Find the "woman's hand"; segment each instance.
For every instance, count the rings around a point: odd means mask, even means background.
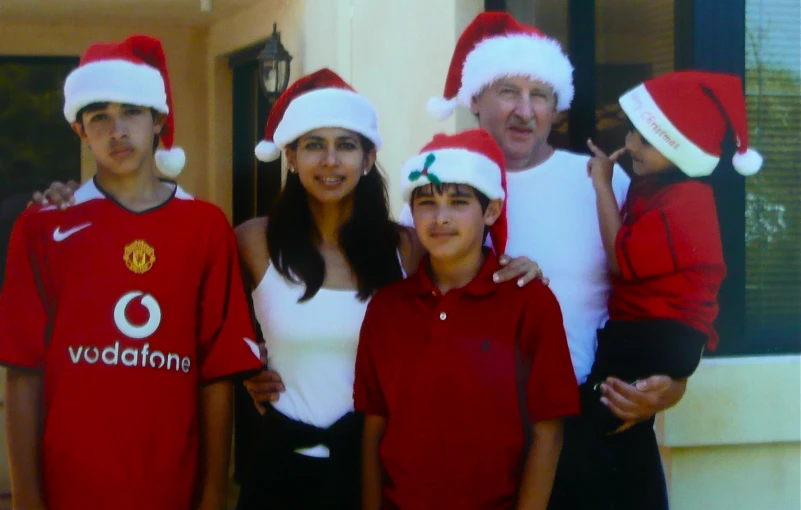
[[[281,392],[286,390],[278,373],[274,371],[266,369],[267,363],[267,351],[265,345],[259,343],[260,357],[262,364],[265,368],[261,373],[244,381],[244,385],[253,399],[256,408],[263,416],[266,412],[265,404],[269,402],[274,402],[278,400]]]

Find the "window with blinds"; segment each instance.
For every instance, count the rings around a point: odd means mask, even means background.
[[[746,179],[746,338],[753,351],[761,353],[801,352],[801,3],[797,0],[746,0],[746,72],[745,83],[751,146],[760,151],[764,158],[763,168],[758,174]]]

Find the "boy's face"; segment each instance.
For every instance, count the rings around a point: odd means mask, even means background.
[[[411,207],[416,231],[421,242],[433,259],[444,261],[458,260],[483,246],[485,227],[491,226],[498,218],[502,209],[502,200],[492,200],[484,212],[474,189],[467,185],[446,183],[439,187],[431,184],[416,189],[412,196]]]
[[[633,171],[637,176],[642,176],[660,173],[670,170],[675,169],[675,165],[671,161],[666,158],[645,139],[641,135],[636,129],[633,129],[627,134],[625,142],[626,148],[631,156],[633,164]]]
[[[556,106],[557,100],[552,86],[527,77],[516,76],[498,79],[474,98],[471,107],[472,113],[478,116],[480,126],[489,132],[501,147],[508,161],[527,161],[532,158],[536,148],[546,142],[557,116]]]
[[[78,120],[71,125],[73,129],[89,147],[97,162],[99,170],[105,170],[118,175],[132,174],[141,168],[146,161],[153,158],[154,135],[160,134],[165,117],[162,113],[154,116],[149,107],[115,103],[102,103],[85,109]]]

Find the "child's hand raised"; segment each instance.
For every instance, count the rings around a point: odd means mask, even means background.
[[[618,149],[609,156],[602,151],[588,138],[587,145],[594,156],[588,161],[587,168],[588,176],[592,178],[594,186],[604,185],[609,186],[612,180],[614,166],[620,156],[626,151],[625,147]]]

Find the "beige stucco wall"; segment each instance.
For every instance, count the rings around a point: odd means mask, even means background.
[[[797,356],[759,357],[706,359],[689,381],[687,393],[680,403],[662,416],[657,428],[666,458],[666,469],[670,482],[671,508],[675,510],[788,510],[801,508],[801,357]]]

